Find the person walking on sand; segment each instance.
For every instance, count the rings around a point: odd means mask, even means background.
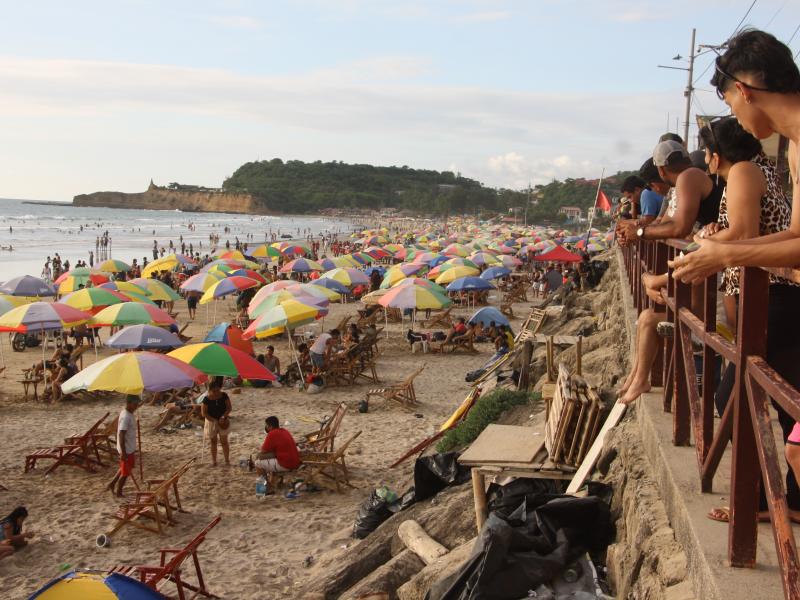
[[[204,419],[204,437],[210,439],[210,449],[213,467],[217,465],[217,442],[218,438],[222,447],[225,464],[230,466],[229,453],[229,444],[228,437],[230,424],[229,417],[232,408],[229,396],[222,389],[222,377],[217,377],[211,383],[205,398],[203,399],[201,408]]]
[[[117,450],[119,454],[119,469],[107,486],[108,490],[118,497],[122,497],[124,486],[128,477],[132,475],[135,464],[135,454],[137,450],[137,440],[136,421],[133,415],[140,403],[140,397],[129,393],[126,397],[126,405],[119,415],[117,430]]]

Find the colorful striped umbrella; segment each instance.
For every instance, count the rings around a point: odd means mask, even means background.
[[[79,390],[94,391],[111,391],[126,394],[140,394],[144,391],[154,392],[191,387],[209,380],[206,374],[178,359],[159,353],[144,351],[137,351],[114,355],[88,366],[62,384],[62,389],[65,395]]]
[[[138,285],[128,281],[111,281],[95,286],[99,288],[121,292],[125,294],[135,294],[143,296],[150,296],[151,292],[146,287]],[[148,280],[152,282],[157,280]]]
[[[418,278],[409,278],[398,281],[392,288],[401,286],[412,285],[416,285],[433,291],[446,296],[446,289],[430,280]]]
[[[233,271],[228,276],[237,276],[248,277],[255,280],[263,285],[268,283],[267,279],[260,273],[252,269],[245,268],[241,268]]]
[[[467,257],[470,253],[470,249],[462,244],[454,243],[447,246],[443,251],[444,254],[452,256]]]
[[[327,290],[335,292],[338,294],[346,294],[350,291],[347,286],[344,285],[335,280],[326,278],[320,278],[309,284],[315,286],[327,289]]]
[[[494,285],[484,278],[473,276],[468,276],[456,279],[449,284],[446,289],[448,292],[459,291],[479,291],[483,290],[496,289]]]
[[[415,309],[420,310],[445,308],[451,304],[451,300],[433,291],[420,286],[412,285],[398,286],[393,288],[379,299],[377,302],[383,306],[401,309]]]
[[[426,265],[419,263],[403,263],[391,267],[385,274],[380,287],[384,289],[390,288],[398,282],[410,276],[418,273],[426,267]]]
[[[16,296],[12,296],[4,294],[0,294],[0,298],[11,305],[12,307],[16,307],[31,303],[37,301],[37,297]]]
[[[324,271],[323,267],[315,261],[304,258],[297,258],[285,264],[284,266],[280,268],[280,272],[284,273],[295,272],[301,273],[315,271]]]
[[[458,265],[445,271],[438,276],[435,280],[436,283],[441,285],[450,283],[462,277],[478,275],[480,270],[462,265]]]
[[[112,348],[119,349],[147,350],[168,349],[173,349],[185,345],[174,333],[168,331],[161,327],[149,325],[140,324],[125,327],[109,338],[105,345]]]
[[[511,273],[511,270],[505,267],[501,266],[494,266],[485,270],[480,276],[482,278],[488,280],[505,277]]]
[[[9,280],[0,286],[0,293],[6,294],[11,296],[42,297],[55,296],[56,292],[53,286],[49,283],[39,278],[28,275],[25,275]]]
[[[0,315],[4,314],[16,307],[13,303],[6,299],[6,297],[0,297]]]
[[[97,267],[98,270],[105,272],[112,273],[127,272],[131,270],[131,266],[123,261],[115,259],[109,259],[100,263]]]
[[[135,325],[133,324],[167,325],[176,324],[175,320],[164,311],[154,306],[132,302],[126,302],[105,308],[91,318],[89,325],[93,327]]]
[[[161,600],[165,597],[157,591],[135,579],[118,573],[105,574],[96,572],[71,571],[52,580],[39,590],[29,597],[29,600]]]
[[[255,304],[252,301],[248,307],[248,315],[253,319],[258,317],[268,310],[287,300],[297,300],[305,304],[322,308],[327,308],[329,304],[329,300],[323,297],[315,296],[305,293],[301,289],[287,288],[272,293],[259,299]]]
[[[241,377],[247,379],[274,381],[278,378],[263,365],[246,353],[227,345],[213,342],[205,342],[188,345],[172,351],[166,355],[182,361],[211,376]]]
[[[21,333],[63,329],[86,323],[92,316],[65,304],[45,302],[34,302],[11,309],[0,317],[0,331],[21,332]]]
[[[198,302],[201,304],[205,304],[219,298],[254,287],[259,286],[259,282],[248,277],[232,276],[219,281],[208,288]]]
[[[311,322],[326,315],[328,309],[304,303],[296,299],[289,299],[267,310],[251,323],[245,332],[245,338],[255,337],[260,339],[281,333],[287,329],[292,329]]]
[[[467,257],[473,263],[479,266],[485,266],[483,265],[492,266],[499,265],[500,261],[495,254],[485,251],[480,251],[472,254]]]
[[[283,256],[306,256],[311,254],[310,249],[305,244],[297,242],[278,242],[278,249]]]
[[[180,285],[180,289],[186,292],[199,292],[204,293],[211,287],[225,278],[225,274],[219,271],[202,272],[190,277]]]
[[[278,248],[271,245],[264,244],[255,248],[250,254],[251,257],[258,258],[277,258],[282,256]]]
[[[239,260],[243,261],[247,259],[241,251],[237,250],[227,250],[217,255],[213,258],[223,260]]]
[[[362,271],[352,268],[336,268],[322,274],[321,278],[334,280],[349,288],[362,284],[369,284],[370,280],[368,276]]]
[[[136,301],[136,298],[130,297],[122,293],[112,290],[100,288],[86,288],[71,293],[59,300],[58,303],[66,304],[74,308],[91,314],[95,314],[106,307],[125,302]],[[146,303],[153,304],[151,301],[147,300],[142,296],[137,296]]]
[[[150,263],[142,269],[142,276],[148,278],[161,271],[170,271],[181,266],[196,266],[196,262],[191,257],[174,253],[158,259]]]
[[[132,283],[147,290],[150,299],[156,301],[173,302],[181,299],[181,296],[173,289],[165,283],[157,279],[145,278],[139,278],[129,281]]]

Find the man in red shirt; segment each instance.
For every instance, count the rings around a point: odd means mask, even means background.
[[[254,463],[258,473],[267,476],[272,484],[275,473],[290,471],[298,468],[301,463],[297,446],[291,434],[285,429],[280,427],[278,418],[274,416],[265,418],[265,428],[266,436]]]

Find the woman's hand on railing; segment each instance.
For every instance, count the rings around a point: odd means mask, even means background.
[[[713,222],[706,225],[698,231],[698,232],[694,237],[694,241],[698,243],[703,240],[712,236],[722,229],[719,223]]]
[[[674,269],[673,278],[689,284],[701,283],[709,276],[722,270],[726,266],[723,254],[723,244],[707,239],[701,239],[696,242],[699,247],[696,251],[681,254],[667,264]]]

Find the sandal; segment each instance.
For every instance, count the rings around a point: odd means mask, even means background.
[[[711,520],[727,523],[730,521],[730,507],[725,506],[723,507],[717,507],[712,509],[706,516]],[[759,512],[758,517],[758,522],[770,522],[769,512]]]

